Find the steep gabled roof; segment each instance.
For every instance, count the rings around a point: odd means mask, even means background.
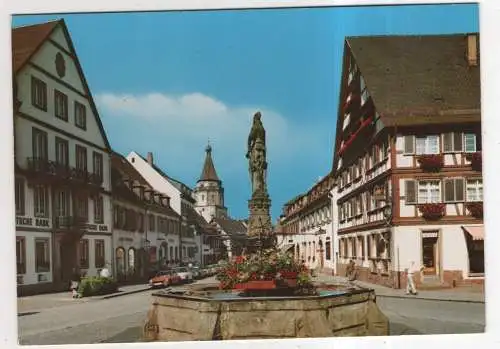
[[[13,74],[17,74],[30,60],[47,40],[57,27],[61,27],[64,35],[74,59],[76,68],[78,72],[87,96],[89,103],[94,115],[107,149],[112,150],[108,140],[101,120],[93,99],[92,95],[81,66],[73,43],[64,19],[33,25],[17,27],[12,29],[12,54]]]
[[[124,182],[126,180],[131,180],[136,181],[141,185],[149,189],[152,188],[145,178],[129,163],[123,155],[113,151],[111,154],[111,165],[112,181],[113,195],[140,205],[143,205],[147,207],[155,207],[155,210],[159,210],[163,213],[176,217],[180,217],[170,206],[160,206],[156,204],[148,203],[140,199]]]
[[[206,150],[206,155],[204,164],[202,172],[198,181],[198,182],[203,181],[209,181],[220,182],[220,180],[216,172],[214,164],[211,156],[212,148],[210,145],[207,145]]]
[[[192,189],[188,186],[182,182],[176,179],[175,179],[168,175],[160,168],[155,164],[153,162],[152,168],[159,174],[167,180],[175,187],[180,191],[184,193],[185,192],[192,192]],[[140,154],[136,152],[133,152],[139,156],[143,161],[148,162],[148,161],[145,157]]]
[[[13,72],[16,73],[23,67],[38,50],[49,36],[51,35],[53,31],[62,20],[53,21],[39,24],[19,27],[12,30],[12,56]]]
[[[398,123],[395,119],[408,118],[412,115],[417,116],[431,116],[436,119],[442,113],[448,111],[478,111],[481,105],[480,100],[480,66],[470,66],[467,61],[467,34],[456,34],[452,35],[347,37],[347,42],[376,107],[385,125]]]

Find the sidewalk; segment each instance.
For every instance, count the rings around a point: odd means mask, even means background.
[[[26,313],[37,312],[46,309],[54,308],[77,303],[85,303],[93,301],[107,299],[147,291],[151,288],[146,284],[139,284],[137,285],[128,285],[119,287],[119,291],[115,293],[102,296],[89,297],[73,299],[71,291],[46,294],[43,294],[17,298],[18,314],[22,315]]]
[[[483,292],[471,292],[464,288],[460,288],[437,290],[426,290],[418,291],[418,295],[406,295],[404,289],[394,289],[378,285],[360,281],[355,281],[354,284],[361,287],[373,289],[378,297],[403,298],[411,298],[415,299],[443,301],[473,303],[485,303],[485,297]],[[329,283],[348,284],[347,277],[333,276],[321,273],[312,279],[315,281],[322,283]]]

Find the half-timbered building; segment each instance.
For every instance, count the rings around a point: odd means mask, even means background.
[[[351,37],[345,40],[341,86],[333,169],[337,180],[337,191],[339,260],[338,269],[341,275],[350,259],[357,263],[359,279],[394,287],[404,287],[406,283],[404,271],[412,261],[423,267],[416,279],[420,286],[452,287],[467,283],[483,283],[484,272],[482,202],[480,82],[479,70],[480,62],[478,33],[458,35]]]

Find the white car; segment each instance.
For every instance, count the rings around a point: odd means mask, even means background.
[[[193,274],[188,268],[184,267],[180,267],[175,269],[175,273],[181,278],[182,282],[186,282],[186,283],[194,281],[193,280]]]

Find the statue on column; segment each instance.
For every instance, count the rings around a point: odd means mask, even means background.
[[[252,194],[249,203],[248,236],[255,236],[263,233],[267,235],[272,232],[272,226],[270,212],[271,201],[268,194],[267,185],[267,172],[268,164],[266,158],[266,148],[265,131],[261,119],[261,112],[256,112],[253,118],[253,123],[248,138],[247,150],[246,157],[249,162],[249,172]]]
[[[265,131],[261,119],[261,113],[257,112],[254,116],[253,123],[248,139],[248,150],[246,156],[249,160],[249,171],[252,189],[252,196],[259,194],[267,194],[267,187],[266,183],[267,171],[266,150],[265,139]]]

